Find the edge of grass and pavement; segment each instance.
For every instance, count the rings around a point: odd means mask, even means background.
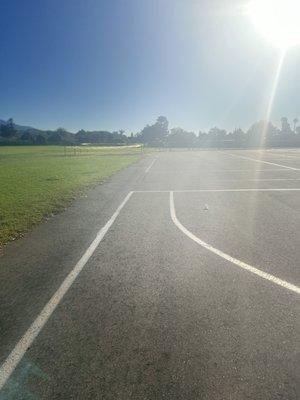
[[[140,146],[66,148],[59,146],[19,146],[17,147],[0,147],[0,252],[5,244],[22,236],[40,222],[63,210],[76,198],[84,194],[86,189],[106,181],[115,173],[138,161],[142,155]]]

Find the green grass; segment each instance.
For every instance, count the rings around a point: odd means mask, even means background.
[[[65,148],[58,146],[16,146],[14,147],[0,147],[0,246],[19,236],[41,221],[47,216],[64,208],[68,202],[81,193],[88,187],[96,183],[102,182],[114,173],[136,161],[140,156],[140,147],[89,147],[77,148],[75,157],[73,148]]]

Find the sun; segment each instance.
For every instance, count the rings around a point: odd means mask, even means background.
[[[300,0],[253,0],[248,4],[247,11],[255,26],[260,33],[269,41],[283,50],[287,50],[289,48],[300,44]]]

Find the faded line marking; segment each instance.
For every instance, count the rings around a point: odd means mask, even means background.
[[[174,196],[173,192],[170,192],[170,210],[171,218],[174,224],[187,236],[201,246],[222,258],[236,265],[241,268],[273,283],[298,294],[300,294],[300,288],[292,284],[277,277],[262,271],[254,267],[223,252],[219,250],[208,244],[196,236],[183,226],[177,218],[175,209],[174,200]]]
[[[201,189],[179,190],[136,190],[132,192],[135,193],[167,193],[171,192],[176,193],[192,193],[213,192],[275,192],[273,191],[278,192],[282,191],[285,192],[289,192],[300,191],[300,188],[248,188],[244,189]]]
[[[230,156],[244,159],[257,162],[273,165],[287,169],[296,171],[300,171],[300,168],[292,167],[276,163],[271,162],[258,159],[256,159],[249,157],[238,155],[231,153],[227,153],[223,152],[223,154],[225,154],[230,155]]]
[[[155,158],[152,162],[147,168],[145,171],[146,175],[148,173],[154,164],[157,160],[157,158]]]
[[[223,178],[212,177],[211,179],[210,177],[210,182],[217,182],[215,183],[224,182],[252,182],[279,181],[300,181],[300,178],[256,178],[252,179],[242,178],[229,178],[221,179]]]
[[[300,178],[263,178],[251,179],[237,178],[233,179],[229,178],[222,179],[212,177],[214,178],[210,178],[210,181],[223,182],[251,182],[270,181],[300,181]]]
[[[263,169],[259,169],[261,170],[255,169],[232,169],[214,170],[209,170],[205,171],[207,175],[209,173],[220,172],[226,173],[229,172],[251,172],[255,173],[260,172],[258,173],[264,172],[285,171],[286,173],[286,168],[267,168]]]
[[[122,209],[131,197],[132,192],[129,192],[128,194],[120,205],[110,219],[98,232],[96,237],[72,270],[63,281],[61,285],[51,298],[31,325],[19,341],[1,366],[0,371],[0,392],[3,387],[19,363],[26,352],[40,332],[73,283],[88,261],[108,231],[115,221]]]

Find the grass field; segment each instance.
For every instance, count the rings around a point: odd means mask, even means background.
[[[96,147],[66,148],[58,146],[19,146],[14,147],[0,147],[0,246],[17,237],[48,216],[62,209],[68,202],[90,185],[104,181],[114,173],[136,161],[140,157],[141,149],[133,146],[119,147]]]

